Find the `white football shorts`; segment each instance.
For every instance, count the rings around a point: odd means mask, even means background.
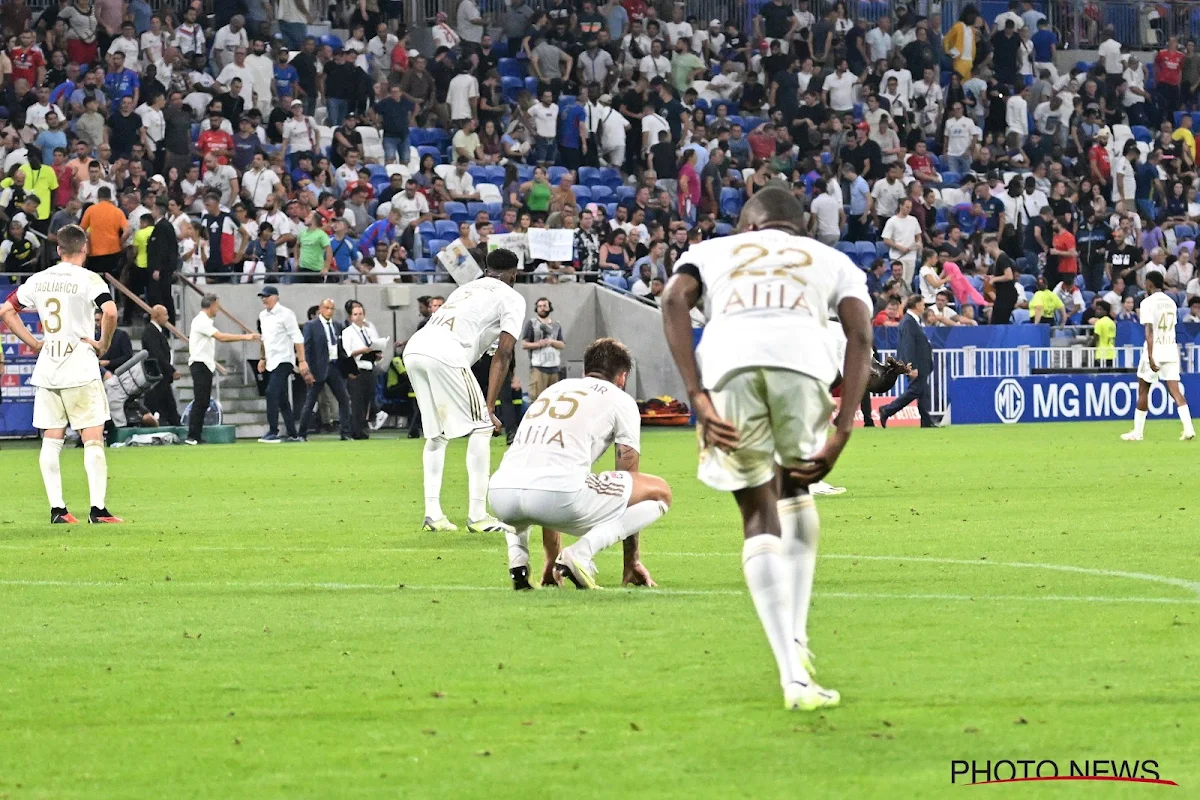
[[[1180,381],[1180,364],[1176,362],[1156,362],[1159,368],[1157,372],[1151,370],[1148,360],[1143,357],[1139,364],[1137,375],[1140,380],[1152,384],[1159,381]]]
[[[37,388],[34,400],[33,423],[35,428],[43,430],[65,429],[69,426],[77,431],[102,425],[110,419],[108,400],[101,379],[97,379],[81,386],[61,389]]]
[[[582,536],[597,526],[618,519],[626,510],[633,486],[632,474],[623,470],[586,475],[583,485],[575,491],[551,491],[532,488],[493,488],[489,490],[489,505],[498,519],[517,528],[540,525],[576,536]]]
[[[711,488],[722,491],[733,491],[760,486],[773,479],[777,465],[788,465],[811,458],[823,447],[834,405],[826,385],[811,377],[794,371],[776,368],[754,368],[741,371],[726,380],[721,389],[712,391],[710,395],[717,413],[734,424],[740,433],[740,445],[732,454],[701,444],[697,477]]]
[[[441,437],[452,439],[466,436],[477,430],[492,428],[490,417],[485,408],[486,400],[476,379],[469,369],[452,367],[436,359],[419,354],[405,356],[404,361],[421,414],[424,437],[430,439]]]

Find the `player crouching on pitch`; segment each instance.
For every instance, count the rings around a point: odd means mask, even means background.
[[[488,500],[496,516],[516,530],[507,534],[510,573],[515,590],[532,589],[528,579],[530,526],[542,525],[549,550],[556,530],[581,537],[556,556],[555,571],[581,589],[596,589],[594,555],[622,540],[625,559],[623,584],[655,586],[651,576],[638,558],[638,532],[665,514],[671,501],[671,489],[663,478],[638,472],[640,445],[640,415],[635,400],[623,390],[633,363],[628,349],[614,338],[601,338],[589,345],[584,354],[584,378],[564,380],[547,388],[529,407],[497,472],[491,477]],[[592,474],[592,464],[615,443],[616,471]],[[544,573],[543,584],[554,578]]]

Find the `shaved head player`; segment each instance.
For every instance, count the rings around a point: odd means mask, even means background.
[[[698,472],[700,480],[714,489],[733,492],[743,519],[743,573],[777,663],[786,708],[807,710],[839,704],[840,694],[815,684],[806,630],[820,521],[808,487],[828,474],[849,439],[856,410],[867,384],[871,345],[870,302],[863,273],[843,253],[800,234],[802,208],[788,190],[771,187],[756,192],[743,209],[737,234],[692,245],[679,259],[662,299],[663,320],[668,343],[697,417],[702,443]],[[694,350],[690,311],[703,296],[708,321],[699,347]],[[828,432],[832,401],[828,390],[841,369],[841,403],[832,435]],[[830,317],[839,318],[846,337],[845,356],[839,365],[838,344]]]

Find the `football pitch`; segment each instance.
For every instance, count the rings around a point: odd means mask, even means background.
[[[110,449],[109,508],[131,522],[122,526],[50,527],[34,446],[4,443],[0,454],[7,490],[0,512],[0,798],[716,797],[923,798],[982,791],[1012,797],[1200,796],[1198,669],[1200,665],[1200,496],[1195,477],[1200,445],[1178,442],[1179,422],[1151,422],[1140,445],[1118,440],[1126,422],[857,431],[831,480],[849,493],[817,500],[823,527],[810,632],[822,683],[842,691],[843,707],[820,713],[785,713],[773,659],[742,582],[740,522],[732,500],[696,482],[693,431],[646,431],[641,468],[668,478],[676,498],[668,515],[642,535],[642,556],[661,590],[620,590],[620,547],[599,556],[601,591],[511,592],[502,536],[422,533],[420,442],[376,436],[370,442]],[[968,789],[951,781],[953,761],[1044,761],[1151,761],[1177,788],[1158,785],[1025,783]],[[442,501],[449,517],[465,529],[466,483],[462,441],[450,446]],[[61,463],[68,502],[77,516],[88,509],[81,450],[66,450]]]

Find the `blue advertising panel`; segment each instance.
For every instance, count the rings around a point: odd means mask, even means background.
[[[36,362],[36,354],[0,323],[0,345],[3,349],[5,364],[0,372],[0,437],[34,436],[37,432],[32,423],[34,394],[35,388],[28,383]],[[26,326],[36,335],[41,333],[40,321],[37,313],[22,313],[21,317]]]
[[[1131,419],[1137,403],[1138,380],[1134,374],[1085,375],[1073,374],[1053,374],[1018,378],[959,378],[950,383],[949,394],[952,424],[958,424],[1112,420]],[[1149,418],[1176,418],[1176,405],[1160,381],[1151,387],[1148,403]],[[1180,381],[1185,394],[1200,398],[1200,375],[1184,375]]]

